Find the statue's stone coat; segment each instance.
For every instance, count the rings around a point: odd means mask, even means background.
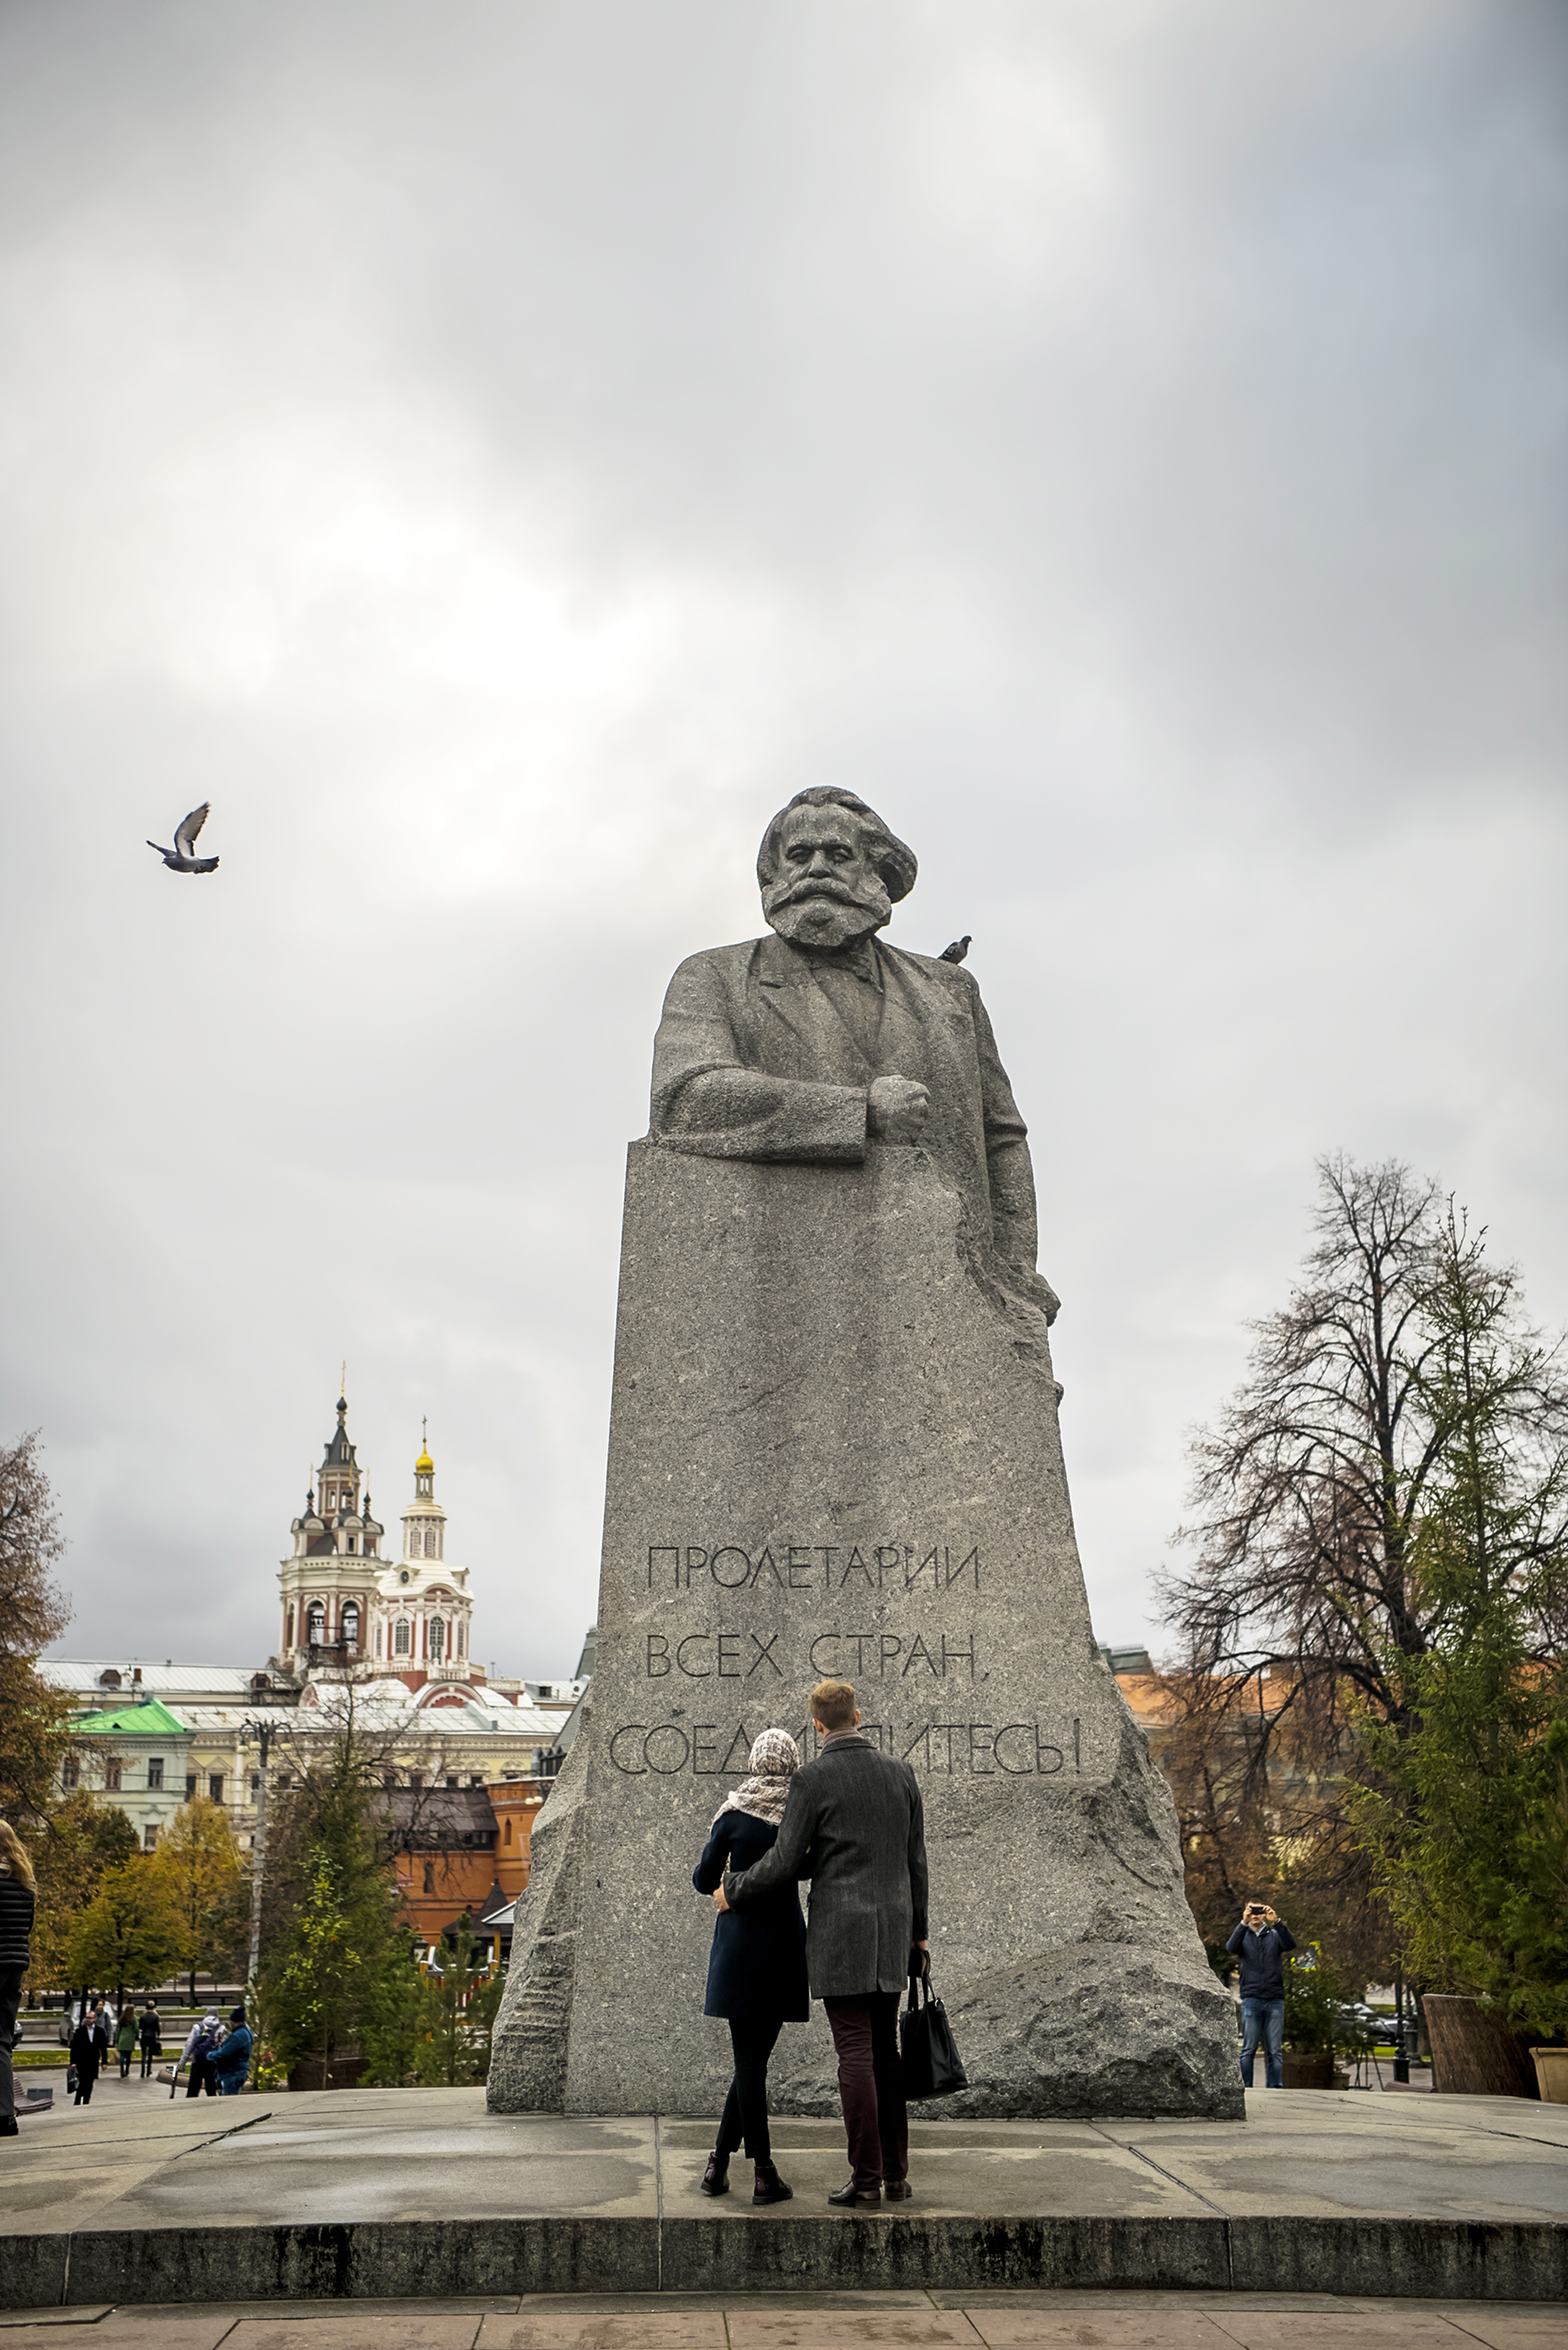
[[[966,1241],[996,1253],[1005,1277],[1051,1309],[1056,1300],[1035,1274],[1034,1185],[1026,1132],[975,979],[959,966],[866,938],[845,955],[823,959],[771,935],[688,957],[670,980],[655,1042],[651,1118],[651,1136],[683,1152],[772,1163],[861,1164],[868,1151],[868,1088],[877,1076],[898,1074],[930,1088],[930,1113],[921,1146],[964,1202]]]

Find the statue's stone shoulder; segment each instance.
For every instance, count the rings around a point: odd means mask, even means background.
[[[793,954],[770,932],[761,936],[703,949],[684,958],[672,975],[671,987],[688,976],[718,974],[730,982],[743,982],[754,965],[790,967],[796,962]],[[929,956],[883,939],[877,940],[879,951],[897,963],[914,966],[922,977],[969,1001],[979,996],[978,985],[971,972],[938,956]]]
[[[772,932],[762,936],[699,950],[684,958],[676,968],[676,975],[717,965],[743,971],[759,950],[768,948],[772,939]]]
[[[672,974],[666,991],[665,1008],[666,1014],[673,1008],[711,1000],[714,990],[730,996],[745,991],[748,978],[760,959],[766,959],[773,941],[771,932],[765,936],[703,949],[682,959]]]
[[[979,997],[979,989],[975,978],[966,968],[945,960],[939,956],[932,957],[881,939],[878,943],[882,952],[902,963],[916,966],[922,976],[968,998]]]

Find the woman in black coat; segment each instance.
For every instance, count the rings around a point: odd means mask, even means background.
[[[0,1821],[0,2138],[19,2135],[15,2105],[12,2049],[24,1982],[29,1966],[30,1935],[35,1911],[36,1882],[28,1852],[8,1824]]]
[[[729,2191],[728,2169],[730,2156],[743,2143],[755,2166],[754,2203],[769,2203],[792,2198],[772,2161],[766,2094],[767,2064],[784,2022],[809,2020],[809,1994],[805,1954],[805,1927],[794,1885],[789,1884],[739,1910],[725,1911],[716,1919],[710,1959],[704,2013],[729,2020],[735,2066],[714,2148],[700,2184],[702,2193],[716,2197]],[[774,1845],[800,1755],[794,1740],[780,1729],[763,1731],[750,1749],[750,1775],[725,1799],[692,1879],[698,1892],[712,1896],[728,1869],[745,1870]]]

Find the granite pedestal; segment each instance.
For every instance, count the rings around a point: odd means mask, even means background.
[[[585,1728],[536,1826],[489,2087],[492,2110],[698,2115],[718,2108],[729,2075],[728,2031],[700,2013],[713,1911],[689,1884],[695,1858],[760,1730],[779,1723],[815,1752],[804,1700],[824,1674],[854,1681],[870,1737],[916,1769],[925,1797],[933,1982],[948,2004],[971,2088],[941,2107],[946,2116],[1240,2115],[1231,2002],[1208,1967],[1186,1904],[1171,1799],[1093,1639],[1068,1496],[1046,1321],[972,1233],[963,1200],[920,1147],[872,1145],[859,1167],[772,1165],[686,1155],[651,1141],[633,1146],[628,1171],[595,1677]],[[777,2111],[826,2115],[838,2110],[831,2045],[821,2012],[781,2038],[769,2090]]]

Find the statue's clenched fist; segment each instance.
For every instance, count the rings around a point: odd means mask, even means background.
[[[925,1085],[896,1074],[874,1079],[869,1090],[869,1131],[872,1137],[887,1142],[910,1144],[919,1141],[930,1113],[930,1093]]]

